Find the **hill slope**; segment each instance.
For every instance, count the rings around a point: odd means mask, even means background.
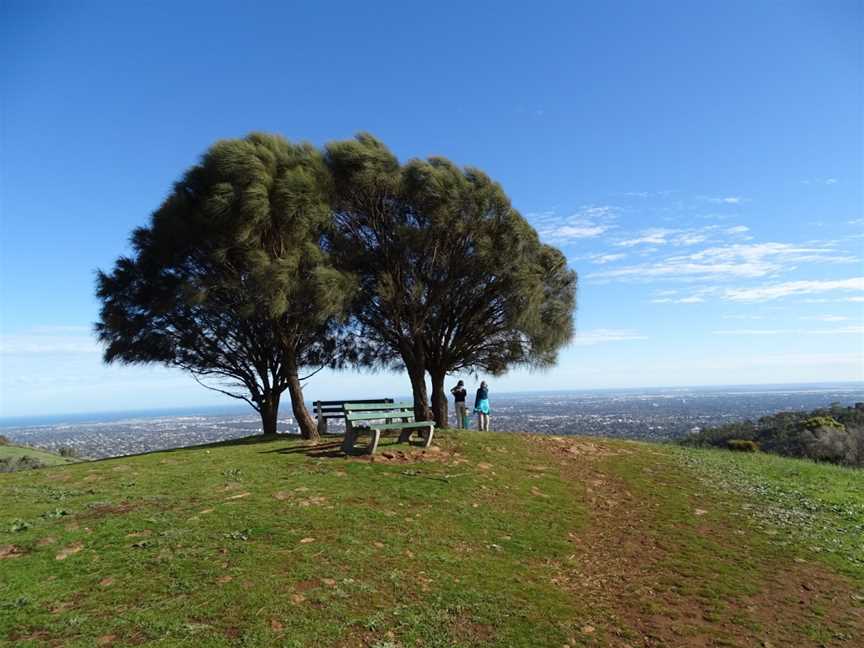
[[[257,439],[0,476],[0,640],[14,645],[319,646],[755,646],[853,646],[864,634],[864,473],[773,457],[740,455],[636,443],[493,433],[442,432],[430,452],[385,445],[375,460],[341,457],[336,443],[308,446],[299,441]]]
[[[0,445],[0,461],[11,460],[17,460],[22,457],[29,457],[38,461],[45,466],[65,465],[80,462],[81,459],[69,457],[64,457],[58,454],[44,450],[25,446],[11,445]]]

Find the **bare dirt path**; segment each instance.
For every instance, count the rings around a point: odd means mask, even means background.
[[[583,627],[577,645],[608,645],[624,647],[719,646],[762,647],[861,646],[864,635],[864,615],[860,590],[851,582],[820,563],[795,556],[791,549],[772,549],[743,518],[730,513],[730,505],[698,490],[697,482],[661,450],[651,453],[629,451],[625,445],[576,438],[537,438],[557,458],[563,475],[582,491],[590,523],[570,536],[575,552],[560,567],[555,582],[606,613]]]

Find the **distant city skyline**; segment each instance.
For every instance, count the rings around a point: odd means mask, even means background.
[[[216,3],[129,5],[103,2],[47,5],[10,1],[0,8],[0,51],[3,55],[0,200],[0,416],[217,405],[236,402],[201,388],[187,374],[159,367],[104,366],[91,328],[97,316],[93,274],[127,251],[130,232],[146,221],[180,176],[213,141],[262,129],[319,145],[366,130],[383,139],[402,159],[440,155],[484,170],[497,180],[544,240],[561,248],[579,275],[577,336],[549,372],[516,371],[499,378],[462,375],[471,388],[484,378],[498,391],[864,381],[864,113],[861,3],[663,3],[545,4],[497,12],[445,2],[421,9],[391,2],[374,13],[353,4],[323,9],[260,2],[253,11]],[[324,371],[306,383],[307,400],[410,393],[405,374]]]
[[[694,429],[759,418],[780,411],[809,411],[836,403],[845,408],[864,399],[864,385],[811,386],[799,388],[697,389],[566,392],[532,392],[496,395],[493,420],[496,431],[528,431],[535,434],[573,434],[635,439],[645,441],[668,441],[691,433]],[[146,452],[160,449],[202,444],[261,433],[262,422],[248,407],[216,407],[191,409],[57,417],[25,420],[0,419],[0,433],[15,442],[55,450],[72,447],[82,456],[94,458]],[[285,408],[277,426],[280,432],[297,434],[299,430],[289,408]],[[343,427],[342,421],[330,420],[329,432],[338,434]]]

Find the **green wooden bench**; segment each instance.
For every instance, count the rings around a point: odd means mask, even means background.
[[[394,398],[384,398],[382,399],[372,399],[345,401],[314,401],[313,405],[316,416],[319,435],[323,436],[328,433],[328,419],[343,419],[345,415],[344,407],[346,403],[363,404],[393,404]]]
[[[423,447],[428,448],[432,441],[435,425],[434,421],[415,421],[413,403],[409,402],[397,402],[386,404],[352,403],[345,403],[344,408],[346,424],[346,430],[343,448],[346,454],[352,453],[358,435],[362,432],[368,432],[371,438],[366,450],[369,454],[373,454],[377,448],[382,431],[397,430],[409,431],[413,429],[426,430],[421,434],[423,441]]]

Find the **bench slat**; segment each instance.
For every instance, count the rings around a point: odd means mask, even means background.
[[[393,398],[384,398],[382,399],[360,399],[352,401],[314,401],[312,405],[316,407],[320,405],[326,408],[328,406],[336,406],[341,407],[347,403],[365,404],[382,403],[393,403]]]
[[[373,424],[369,426],[370,429],[381,430],[390,430],[412,428],[426,428],[424,427],[434,428],[435,424],[434,421],[420,421],[422,422],[401,423],[379,424]]]
[[[413,402],[398,402],[388,403],[383,406],[380,404],[374,404],[358,402],[345,402],[344,407],[345,411],[374,410],[378,409],[382,410],[389,409],[413,409]]]
[[[374,420],[378,419],[397,418],[409,418],[414,421],[413,410],[392,410],[385,412],[351,412],[346,414],[345,418],[350,421]]]

